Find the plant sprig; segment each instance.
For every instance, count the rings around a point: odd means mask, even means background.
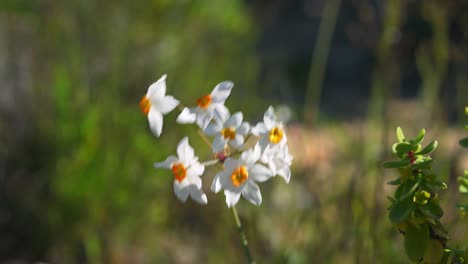
[[[389,197],[391,204],[388,209],[390,220],[397,229],[405,236],[404,247],[407,255],[412,261],[420,263],[450,263],[462,260],[458,251],[449,249],[447,245],[448,237],[447,232],[440,220],[444,213],[439,203],[439,192],[446,189],[447,185],[432,172],[432,166],[433,160],[429,155],[437,148],[438,142],[434,141],[422,148],[422,144],[426,132],[423,128],[414,139],[406,139],[402,129],[398,127],[396,131],[397,142],[392,146],[392,152],[397,159],[383,163],[384,168],[393,168],[398,170],[400,176],[387,184],[397,186],[393,197]]]

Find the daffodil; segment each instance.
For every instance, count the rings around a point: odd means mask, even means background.
[[[273,172],[274,175],[280,175],[288,184],[291,176],[290,166],[292,165],[293,156],[289,153],[287,144],[281,145],[278,144],[274,145],[267,145],[260,158],[261,162],[267,164],[269,169]]]
[[[143,113],[148,116],[149,125],[151,130],[155,136],[159,137],[161,134],[163,126],[163,115],[168,113],[174,109],[180,102],[173,97],[165,95],[166,91],[166,75],[163,75],[159,80],[150,85],[146,94],[142,98],[140,102],[140,107]]]
[[[224,163],[224,170],[216,174],[216,175],[211,187],[212,191],[216,193],[223,189],[226,199],[227,206],[230,207],[236,205],[239,200],[241,195],[246,199],[255,205],[259,206],[262,202],[262,197],[259,187],[255,182],[263,182],[272,177],[273,173],[266,167],[256,162],[260,159],[261,153],[260,147],[258,144],[252,149],[250,149],[242,153],[239,159],[227,158]]]
[[[201,129],[205,129],[213,118],[220,120],[225,120],[228,115],[229,117],[229,112],[225,105],[224,106],[225,101],[230,94],[231,90],[233,86],[233,82],[225,81],[218,84],[210,94],[198,98],[196,102],[197,106],[190,108],[184,108],[181,113],[177,118],[177,122],[183,124],[192,123],[196,122]]]
[[[244,141],[244,137],[249,131],[250,126],[247,122],[243,122],[243,115],[240,111],[225,120],[218,120],[208,125],[204,132],[206,134],[211,136],[215,136],[212,146],[213,153],[217,153],[223,150],[228,143],[237,149],[243,145]]]
[[[262,148],[262,151],[266,149],[267,146],[284,145],[287,141],[286,133],[285,132],[283,123],[278,121],[275,114],[272,106],[270,106],[264,114],[264,118],[263,122],[258,123],[252,130],[252,134],[260,138],[259,143]]]
[[[204,166],[198,162],[198,157],[194,155],[194,149],[189,145],[188,138],[184,137],[179,143],[177,149],[177,153],[178,157],[170,156],[164,161],[153,165],[157,168],[166,168],[172,171],[174,178],[173,186],[175,195],[180,201],[185,202],[189,195],[197,202],[201,204],[207,204],[207,197],[202,188],[202,181],[200,177],[204,171]]]

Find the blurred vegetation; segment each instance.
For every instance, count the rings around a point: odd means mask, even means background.
[[[257,208],[241,201],[238,207],[255,258],[262,263],[410,263],[404,254],[403,241],[387,217],[387,195],[394,192],[384,184],[397,175],[381,168],[382,161],[389,158],[393,131],[398,124],[413,135],[419,127],[426,127],[428,140],[439,139],[440,147],[435,153],[438,163],[433,169],[449,187],[440,204],[446,213],[442,219],[455,243],[468,243],[468,223],[457,215],[457,177],[467,165],[468,155],[456,145],[462,134],[463,107],[468,104],[468,5],[462,1],[346,1],[334,1],[337,15],[326,28],[325,43],[331,47],[317,46],[331,55],[326,66],[326,54],[311,56],[316,39],[306,42],[307,53],[296,55],[286,48],[269,53],[265,34],[276,19],[283,23],[301,17],[274,15],[283,12],[311,13],[311,20],[317,24],[321,21],[322,1],[276,1],[269,3],[262,1],[104,1],[5,0],[0,2],[0,177],[0,261],[44,261],[56,263],[240,263],[244,260],[233,220],[222,195],[208,194],[209,205],[204,208],[190,201],[183,205],[174,198],[170,172],[156,171],[151,164],[174,152],[178,141],[187,133],[201,159],[211,156],[191,126],[175,126],[176,113],[166,115],[161,139],[154,138],[149,130],[146,117],[140,113],[138,102],[151,83],[167,72],[168,93],[188,104],[223,80],[232,79],[236,84],[227,103],[232,112],[241,110],[250,122],[258,121],[269,104],[286,103],[294,112],[288,136],[295,159],[293,176],[289,185],[277,180],[262,185],[263,205]],[[326,109],[330,80],[340,79],[342,72],[332,72],[335,43],[348,39],[347,45],[364,46],[372,53],[370,72],[362,86],[368,87],[365,106],[346,97],[348,87],[345,82],[335,94],[349,102],[345,105],[331,104],[331,108],[367,109],[364,115],[349,116],[320,111],[313,120],[299,109]],[[301,56],[297,63],[281,65],[280,57]],[[418,91],[410,100],[401,100],[406,90]],[[210,186],[213,173],[208,170],[203,186]],[[276,75],[290,77],[290,83],[276,82]],[[419,80],[408,89],[408,74]],[[314,28],[300,27],[298,31],[313,32]],[[281,95],[293,93],[292,101]],[[301,60],[316,63],[311,68]],[[349,58],[339,59],[340,66]],[[286,68],[278,74],[279,66]],[[315,94],[317,98],[303,98]]]

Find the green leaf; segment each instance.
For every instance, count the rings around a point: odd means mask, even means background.
[[[390,220],[394,223],[398,223],[403,221],[407,219],[411,214],[415,208],[415,204],[412,201],[412,199],[404,199],[406,200],[398,201],[398,200],[394,202],[390,210],[389,216]]]
[[[405,154],[409,152],[409,151],[413,151],[415,150],[415,146],[407,142],[401,142],[403,143],[398,143],[395,148],[395,149],[397,152],[398,153],[405,153]]]
[[[427,224],[423,224],[418,226],[413,225],[409,225],[407,228],[405,238],[404,245],[406,253],[410,259],[415,262],[420,261],[424,255],[429,245],[429,229]]]
[[[459,142],[460,145],[465,148],[468,148],[468,138],[463,138],[465,139],[461,139]]]
[[[422,129],[417,136],[413,142],[415,143],[413,144],[420,144],[424,139],[425,133],[425,129]]]
[[[423,257],[425,263],[440,263],[444,254],[444,248],[440,242],[441,241],[430,239],[427,248]]]
[[[436,218],[438,218],[437,219],[442,217],[444,213],[439,204],[436,202],[432,200],[430,200],[427,204],[420,206],[419,207],[420,211],[425,215],[429,217]]]
[[[409,197],[413,198],[412,197],[414,193],[418,187],[420,183],[420,181],[416,182],[412,181],[408,181],[403,184],[399,186],[395,192],[395,198],[398,200],[403,200]]]
[[[401,128],[402,127],[397,127],[396,131],[396,135],[399,142],[404,142],[405,136],[404,138],[404,134]]]
[[[435,150],[438,144],[438,142],[436,141],[434,141],[432,142],[425,147],[425,148],[420,151],[414,154],[421,155],[425,155],[430,153]]]
[[[392,161],[388,161],[383,163],[384,168],[400,168],[405,167],[410,165],[410,161],[406,159],[404,160]]]
[[[387,182],[387,184],[392,185],[397,185],[401,184],[401,178],[397,178],[397,179]]]
[[[460,185],[459,186],[459,191],[462,193],[468,193],[468,178],[466,177],[458,177],[458,181]]]
[[[418,162],[412,165],[412,169],[429,169],[431,164],[432,164],[433,160],[431,159],[427,159],[425,160],[424,160],[420,162]]]

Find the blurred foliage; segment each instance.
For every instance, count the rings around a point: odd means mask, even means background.
[[[165,116],[164,131],[160,139],[154,138],[148,128],[146,117],[140,113],[138,102],[151,83],[167,72],[168,92],[189,106],[201,94],[207,93],[220,81],[231,78],[236,84],[227,104],[232,112],[242,110],[247,121],[258,121],[267,105],[282,101],[281,95],[262,78],[262,61],[257,43],[269,21],[269,15],[288,1],[275,1],[262,8],[261,1],[178,1],[160,0],[131,2],[122,0],[107,1],[2,0],[0,6],[0,43],[0,64],[8,61],[7,76],[12,79],[16,96],[11,108],[0,104],[1,168],[1,190],[0,219],[1,227],[0,260],[22,259],[64,263],[238,263],[244,260],[233,221],[221,195],[208,194],[209,206],[202,207],[190,202],[181,205],[173,196],[171,174],[154,170],[152,164],[172,153],[181,137],[187,133],[200,158],[210,157],[209,149],[196,139],[196,132],[190,126],[175,126],[176,112]],[[454,137],[443,105],[466,105],[467,83],[466,65],[468,36],[466,3],[454,1],[444,2],[432,0],[427,2],[389,1],[385,8],[370,10],[367,1],[354,1],[359,19],[378,28],[378,39],[369,40],[375,59],[369,83],[371,87],[367,118],[341,121],[325,116],[311,128],[297,123],[288,129],[288,139],[294,144],[295,166],[291,183],[287,185],[280,181],[262,186],[263,204],[260,209],[241,202],[238,208],[255,258],[264,263],[408,263],[398,231],[393,228],[387,219],[385,194],[392,193],[383,183],[397,175],[380,169],[381,161],[388,159],[389,129],[397,124],[408,128],[426,127],[441,139],[434,172],[449,184],[448,194],[440,197],[449,231],[455,242],[466,240],[467,226],[455,213],[454,184],[461,155],[451,149]],[[421,83],[420,93],[415,101],[400,106],[394,100],[398,95],[397,88],[404,87],[401,69],[413,64]],[[457,89],[455,104],[445,94],[448,76],[454,72]],[[420,36],[410,28],[415,25],[431,32]],[[209,170],[203,184],[209,187],[213,175]],[[294,77],[299,72],[316,76],[307,70],[291,70]],[[315,110],[320,103],[319,98],[313,100]],[[372,21],[371,16],[382,17],[381,21]],[[293,120],[301,120],[300,114],[293,114]],[[297,86],[305,93],[306,83]],[[411,56],[404,55],[411,48]],[[315,43],[304,43],[312,48]],[[307,80],[307,75],[296,78]],[[2,88],[2,97],[8,93]]]

